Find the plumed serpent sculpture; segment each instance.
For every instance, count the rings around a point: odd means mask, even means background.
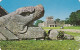
[[[12,40],[19,39],[17,36],[20,34],[25,34],[27,31],[29,24],[34,21],[40,18],[44,15],[44,9],[42,5],[38,5],[34,7],[23,7],[16,10],[16,11],[4,16],[0,17],[0,39],[5,40]]]

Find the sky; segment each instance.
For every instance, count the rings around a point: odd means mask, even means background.
[[[44,6],[45,13],[43,17],[40,19],[44,21],[46,18],[46,17],[51,16],[55,17],[53,18],[55,19],[60,18],[61,20],[65,20],[63,19],[68,18],[71,13],[72,12],[76,12],[74,11],[80,10],[80,0],[0,0],[1,1],[0,4],[8,13],[10,13],[14,11],[17,11],[15,10],[22,7],[31,6],[35,6],[41,4]]]

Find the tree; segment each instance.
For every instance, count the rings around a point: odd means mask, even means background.
[[[60,19],[58,18],[54,21],[59,22],[60,22]]]
[[[71,13],[70,18],[70,23],[74,25],[80,25],[80,10],[79,10],[75,12],[73,12]]]
[[[72,12],[69,17],[70,18],[66,18],[65,23],[68,24],[76,25],[80,25],[80,10],[75,11],[77,12]]]
[[[69,18],[66,18],[65,20],[65,24],[70,24],[70,22]]]
[[[43,23],[45,21],[39,20],[37,20],[35,24],[35,26],[38,26],[39,23]]]
[[[65,21],[63,20],[60,21],[61,24],[65,24]]]
[[[69,15],[70,24],[77,25],[77,19],[76,12],[72,12],[70,16]]]

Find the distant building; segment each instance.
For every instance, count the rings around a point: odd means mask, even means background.
[[[55,20],[54,22],[53,16],[49,16],[51,17],[47,17],[45,22],[41,23],[38,24],[39,27],[56,27]]]
[[[0,6],[0,17],[8,14],[8,12]]]
[[[69,24],[65,24],[62,26],[67,27],[74,26],[70,24]]]
[[[47,20],[42,23],[39,23],[38,26],[41,27],[58,27],[56,26],[63,27],[61,26],[65,27],[74,26],[70,24],[65,24],[65,21],[63,20],[58,22],[53,19],[53,16],[50,16],[45,19]]]

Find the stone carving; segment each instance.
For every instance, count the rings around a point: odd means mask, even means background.
[[[7,40],[4,36],[0,33],[0,40]]]
[[[21,39],[38,39],[42,40],[43,38],[43,41],[46,35],[45,32],[41,27],[29,27],[27,31],[28,32],[24,34],[20,34],[19,37]]]
[[[18,36],[20,34],[25,34],[27,31],[28,27],[30,24],[32,22],[40,18],[44,15],[44,9],[42,5],[38,5],[34,7],[25,7],[17,9],[16,11],[4,16],[0,17],[0,33],[8,40],[14,40],[19,39]]]

